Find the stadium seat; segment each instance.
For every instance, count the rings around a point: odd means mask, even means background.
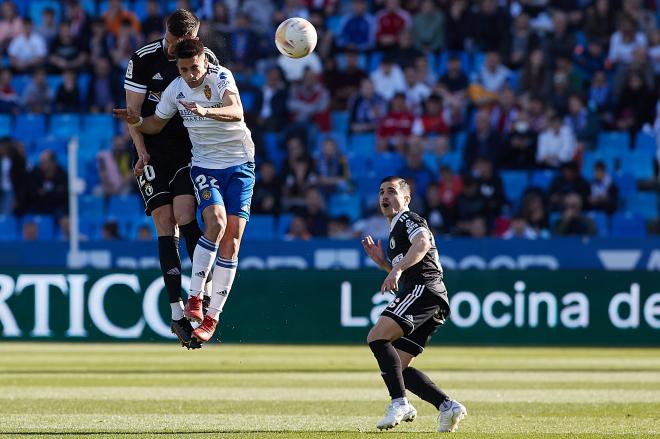
[[[635,178],[633,174],[628,172],[623,173],[616,173],[613,179],[616,186],[619,192],[620,197],[624,199],[636,193],[637,191],[637,184]]]
[[[58,158],[60,164],[66,167],[67,165],[67,139],[59,138],[51,136],[47,136],[42,138],[35,140],[33,144],[33,154],[38,154],[43,151],[47,149],[53,150]]]
[[[466,70],[465,71],[469,78],[471,72],[472,73],[475,74],[479,72],[483,65],[485,61],[485,53],[483,52],[475,52],[473,55],[472,62],[470,67],[470,71]]]
[[[599,161],[603,161],[605,164],[608,171],[611,175],[614,170],[615,159],[613,156],[605,154],[601,151],[587,151],[583,153],[582,162],[582,169],[581,173],[586,180],[591,180],[593,177],[593,173],[594,165]]]
[[[342,20],[342,16],[340,15],[331,15],[333,16],[329,16],[326,20],[326,26],[329,32],[330,31],[333,35],[338,35],[340,30],[339,26],[340,26]]]
[[[537,170],[532,172],[530,182],[530,186],[538,187],[544,191],[548,190],[553,180],[557,174],[554,170]]]
[[[335,58],[337,64],[337,68],[341,71],[345,71],[347,66],[346,61],[346,57],[344,53],[338,53]],[[367,56],[361,52],[358,56],[358,60],[357,64],[360,69],[365,70],[368,68],[368,63]]]
[[[95,0],[81,0],[81,4],[87,13],[93,16],[97,15],[97,1]]]
[[[16,91],[17,96],[22,96],[25,89],[31,79],[29,75],[25,74],[17,74],[12,77],[11,84],[12,88]]]
[[[52,75],[48,75],[47,78],[47,82],[54,94],[56,94],[58,90],[60,85],[63,81],[62,75],[54,74]]]
[[[240,96],[241,102],[245,111],[248,112],[252,111],[254,106],[255,100],[255,93],[249,90],[245,90],[241,91]]]
[[[376,70],[379,66],[381,60],[382,60],[383,56],[383,52],[379,51],[374,51],[371,55],[369,61],[368,73],[370,73]]]
[[[46,136],[46,121],[45,116],[41,114],[26,113],[24,114],[20,114],[16,116],[15,135],[17,139],[26,143],[27,143]]]
[[[464,149],[467,138],[467,132],[463,131],[459,131],[453,135],[452,144],[452,149],[458,151],[463,151]]]
[[[616,212],[612,218],[612,224],[611,235],[614,237],[624,237],[628,238],[635,237],[642,237],[646,236],[646,225],[644,219],[639,215],[629,212]]]
[[[58,114],[53,114],[50,118],[50,135],[60,138],[68,139],[78,134],[80,130],[80,120],[78,114],[67,114],[62,113]]]
[[[3,137],[8,136],[12,134],[11,121],[11,116],[7,114],[0,114],[0,137]]]
[[[382,178],[389,175],[394,175],[398,173],[399,169],[403,166],[404,162],[401,156],[397,153],[391,153],[380,153],[374,156],[371,167],[374,175],[377,178]]]
[[[108,215],[120,218],[127,215],[138,214],[143,211],[144,204],[140,195],[119,195],[111,197],[108,206]]]
[[[83,116],[82,132],[80,136],[90,139],[96,139],[100,141],[105,140],[110,140],[114,134],[114,122],[111,115],[107,114],[87,114]]]
[[[640,192],[628,196],[625,200],[625,207],[628,211],[638,215],[647,220],[654,220],[658,218],[658,200],[657,193],[653,192]]]
[[[16,219],[13,215],[0,215],[0,241],[11,241],[19,239],[18,227],[18,223]]]
[[[424,155],[424,164],[430,168],[432,172],[436,175],[440,174],[439,173],[440,160],[439,160],[437,155],[431,152],[426,152]]]
[[[462,151],[453,151],[442,156],[439,163],[440,167],[444,166],[448,166],[455,172],[459,172],[462,165]]]
[[[653,134],[640,131],[637,135],[635,141],[635,151],[640,152],[645,152],[651,155],[655,155],[658,148],[656,141],[656,136]]]
[[[137,217],[137,216],[132,217],[132,221],[128,224],[128,228],[126,238],[132,240],[136,240],[138,236],[139,229],[143,226],[147,226],[151,231],[152,240],[157,240],[158,237],[156,228],[153,221],[151,219],[141,215],[142,216]]]
[[[82,105],[86,105],[87,101],[89,85],[91,81],[91,75],[87,73],[81,73],[77,79],[77,84],[79,88],[80,92],[80,100]]]
[[[43,8],[44,9],[48,7],[52,8],[55,12],[55,18],[57,22],[59,16],[61,15],[60,2],[55,0],[28,0],[29,6],[28,13],[33,22],[35,28],[38,28],[41,24]]]
[[[619,154],[626,152],[630,149],[630,137],[628,133],[624,131],[615,131],[611,132],[601,132],[598,137],[598,150],[608,150],[613,151]]]
[[[266,150],[267,155],[269,160],[273,162],[276,168],[279,172],[286,157],[286,152],[281,149],[279,145],[279,134],[275,132],[265,132],[263,136],[264,145]]]
[[[354,221],[361,217],[362,211],[360,194],[336,194],[331,196],[328,208],[329,217],[337,217],[342,215],[346,215],[353,221]]]
[[[352,179],[356,180],[362,176],[367,175],[369,171],[371,161],[369,156],[359,155],[361,154],[347,153],[347,158]]]
[[[147,1],[145,0],[135,0],[132,11],[133,11],[141,22],[147,17]]]
[[[287,233],[293,216],[292,214],[282,214],[277,217],[275,221],[276,225],[276,234],[275,238],[280,239],[284,237]]]
[[[246,227],[244,240],[267,240],[275,238],[275,221],[273,215],[251,215],[248,227]]]
[[[340,133],[345,135],[348,133],[349,123],[349,116],[348,112],[342,111],[335,111],[331,113],[331,128],[333,132]]]
[[[101,218],[105,216],[105,210],[104,201],[103,197],[92,195],[83,195],[79,197],[79,212],[81,212],[81,217],[84,216],[87,218]]]
[[[586,212],[586,216],[593,220],[597,228],[597,236],[603,237],[607,237],[610,233],[609,228],[609,221],[608,216],[604,212],[598,211],[589,211],[591,212]]]
[[[351,151],[355,153],[362,154],[371,154],[375,153],[376,143],[376,138],[375,134],[353,134],[350,138]]]
[[[322,134],[317,137],[317,142],[314,149],[314,153],[320,153],[323,143],[327,138],[333,139],[336,143],[339,149],[342,153],[346,153],[348,149],[347,146],[348,143],[347,138],[345,135],[338,133],[333,132],[329,133]]]
[[[654,178],[654,156],[643,151],[635,151],[622,155],[620,158],[620,172],[627,173],[631,173],[637,180],[648,180]]]
[[[23,217],[21,224],[21,231],[24,224],[28,222],[33,222],[37,224],[38,228],[38,240],[43,241],[53,240],[55,237],[55,222],[53,217],[46,215],[30,215]]]
[[[509,201],[518,201],[528,185],[528,173],[525,171],[502,171],[500,174],[503,183],[505,195]]]

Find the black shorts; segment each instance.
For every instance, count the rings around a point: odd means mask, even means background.
[[[150,152],[150,157],[149,164],[145,166],[143,175],[137,178],[139,189],[144,200],[146,215],[151,215],[151,212],[157,208],[168,204],[172,204],[174,197],[181,195],[189,195],[194,196],[194,188],[190,176],[190,155],[184,155],[178,156],[170,151],[160,152],[151,152],[157,148],[153,148]]]
[[[439,326],[445,323],[450,313],[449,304],[440,296],[446,289],[441,281],[439,284],[429,285],[422,284],[406,286],[381,314],[395,320],[403,330],[404,335],[393,343],[394,347],[415,356],[419,355]]]

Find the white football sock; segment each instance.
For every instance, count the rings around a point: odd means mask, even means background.
[[[171,316],[172,320],[179,320],[183,318],[183,311],[184,309],[183,304],[181,300],[178,301],[173,303],[170,303],[171,309]]]
[[[237,271],[238,259],[230,260],[218,257],[216,263],[213,273],[213,291],[207,313],[208,315],[217,320],[221,312],[228,297]]]
[[[213,263],[216,258],[218,247],[218,245],[210,241],[203,236],[199,238],[193,255],[192,274],[191,278],[189,296],[199,296],[203,291],[208,273],[213,269]]]

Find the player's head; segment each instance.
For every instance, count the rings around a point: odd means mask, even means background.
[[[183,39],[192,38],[197,38],[197,33],[200,26],[200,20],[191,12],[184,9],[178,9],[166,18],[166,35],[165,33],[166,49],[167,53],[170,58],[174,57],[174,50],[178,42],[179,42]]]
[[[383,215],[390,219],[407,208],[411,200],[411,191],[410,186],[403,178],[396,176],[389,176],[381,180],[379,192],[379,206]]]
[[[174,52],[179,73],[186,83],[192,88],[200,86],[208,70],[208,61],[205,54],[203,43],[198,39],[184,39],[176,45]]]

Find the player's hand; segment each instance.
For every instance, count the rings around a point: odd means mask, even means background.
[[[370,234],[361,240],[363,247],[368,256],[375,262],[380,265],[385,261],[384,254],[382,247],[381,240],[378,240],[376,244]]]
[[[195,102],[191,102],[179,101],[184,107],[193,113],[199,116],[204,117],[208,113],[208,109],[199,105]]]
[[[141,152],[143,153],[138,152],[138,159],[135,165],[134,170],[134,175],[137,177],[143,175],[144,171],[144,167],[149,163],[150,159],[150,155],[145,151],[146,152]]]
[[[129,110],[125,109],[113,109],[112,111],[113,117],[123,120],[130,124],[134,124],[139,122],[140,116]]]
[[[391,292],[398,291],[398,281],[401,275],[401,271],[395,267],[390,271],[388,275],[385,279],[381,287],[381,295],[387,292]]]

